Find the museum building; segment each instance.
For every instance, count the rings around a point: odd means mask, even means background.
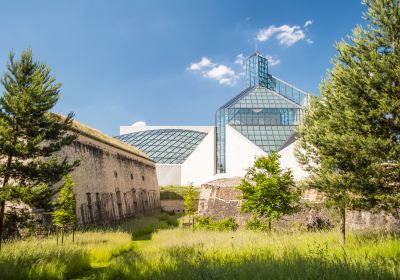
[[[242,176],[253,163],[256,157],[267,155],[273,151],[278,152],[281,156],[281,165],[285,168],[291,168],[294,176],[297,180],[304,177],[308,174],[300,167],[294,156],[294,148],[296,140],[296,130],[300,123],[308,104],[310,96],[305,92],[271,75],[268,69],[268,60],[258,52],[246,58],[246,88],[216,111],[214,126],[152,126],[142,125],[120,126],[120,135],[115,138],[139,149],[155,161],[158,181],[159,185],[187,185],[191,183],[199,185],[215,179]]]

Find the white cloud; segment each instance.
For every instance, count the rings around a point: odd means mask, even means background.
[[[290,46],[299,41],[306,39],[306,31],[299,26],[295,25],[291,26],[287,25],[282,25],[277,27],[273,25],[259,30],[255,39],[261,42],[264,42],[268,40],[273,36],[278,40],[281,45]],[[313,21],[307,21],[304,26],[305,27],[311,25]]]
[[[205,73],[204,76],[207,77],[218,80],[222,79],[223,77],[230,76],[234,75],[235,73],[232,69],[226,66],[221,64],[213,68]]]
[[[131,125],[134,127],[142,127],[147,125],[146,122],[142,121],[138,121],[134,123]]]
[[[307,20],[304,25],[304,28],[307,28],[308,26],[313,24],[313,21],[311,20]]]
[[[241,53],[240,54],[236,56],[235,63],[235,64],[244,65],[246,57]]]
[[[280,60],[273,57],[271,55],[267,55],[266,57],[268,61],[268,65],[270,66],[274,66],[275,65],[280,64],[281,61]]]
[[[225,85],[233,85],[236,83],[237,77],[236,72],[228,66],[220,64],[220,65],[216,66],[209,70],[203,73],[203,76],[209,78],[213,79],[219,82],[220,84]]]
[[[187,68],[190,70],[196,71],[197,70],[202,70],[202,69],[214,66],[215,64],[212,63],[211,60],[206,57],[202,57],[202,58],[199,62],[195,63],[193,63]]]
[[[198,63],[193,63],[186,69],[196,72],[200,71],[203,77],[211,79],[218,81],[222,85],[235,85],[237,81],[240,74],[241,73],[237,74],[237,72],[228,66],[222,64],[218,64],[214,63],[209,59],[207,57],[203,57]],[[239,55],[236,59],[245,59],[244,55]]]

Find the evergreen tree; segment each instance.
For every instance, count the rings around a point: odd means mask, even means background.
[[[74,183],[73,179],[71,175],[65,175],[64,178],[64,182],[60,189],[58,200],[56,204],[57,210],[52,213],[53,219],[53,223],[58,226],[63,227],[74,225],[76,221],[75,208],[76,204],[74,190]]]
[[[193,185],[190,185],[187,190],[184,196],[185,211],[187,215],[194,215],[196,210],[195,207],[196,192],[195,191],[193,187]]]
[[[254,214],[260,218],[264,218],[268,221],[269,229],[271,229],[271,223],[275,220],[286,214],[292,214],[298,210],[298,204],[300,196],[300,191],[296,188],[293,176],[291,170],[283,170],[280,166],[279,159],[280,157],[278,153],[274,152],[268,156],[264,156],[257,158],[253,166],[247,172],[238,189],[242,191],[242,198],[241,211]]]
[[[299,131],[300,140],[296,153],[297,157],[311,175],[306,182],[309,187],[317,188],[325,193],[328,204],[337,207],[341,216],[341,242],[345,244],[346,222],[346,209],[380,209],[398,211],[400,204],[400,76],[400,2],[396,0],[364,0],[367,10],[364,16],[368,23],[367,27],[357,26],[347,41],[343,40],[336,45],[338,53],[333,60],[333,67],[321,87],[322,97],[312,100],[310,108]]]
[[[61,121],[56,119],[50,111],[55,105],[59,98],[61,84],[55,83],[55,79],[51,74],[48,66],[32,60],[32,52],[28,50],[23,52],[20,60],[14,60],[14,53],[10,54],[7,70],[1,80],[4,90],[3,94],[0,98],[0,177],[3,178],[0,190],[0,238],[2,234],[4,214],[6,201],[25,203],[30,206],[42,208],[48,208],[51,196],[58,191],[52,186],[76,166],[79,162],[69,162],[67,158],[59,159],[56,154],[62,147],[72,143],[76,136],[68,132],[71,126],[73,114],[69,114],[67,118]]]

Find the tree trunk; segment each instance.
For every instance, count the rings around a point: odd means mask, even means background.
[[[346,238],[346,209],[347,208],[343,207],[340,209],[341,219],[340,231],[341,239],[340,237],[341,243],[342,246],[346,245],[345,244]]]
[[[3,225],[5,209],[5,201],[1,200],[3,201],[0,201],[0,251],[2,247],[3,228]]]
[[[0,251],[2,247],[2,241],[4,224],[5,208],[5,201],[3,200],[1,201],[0,202]],[[6,173],[4,179],[3,183],[2,188],[4,188],[8,182],[10,177],[9,172],[12,161],[12,155],[9,155],[7,161]]]
[[[269,219],[268,224],[268,230],[271,231],[272,229],[271,221]]]

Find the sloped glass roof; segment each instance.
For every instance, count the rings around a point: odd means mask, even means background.
[[[233,104],[228,107],[230,108],[300,108],[302,107],[288,99],[264,87],[257,87],[250,91],[244,96]]]
[[[267,153],[274,151],[279,151],[284,145],[291,137],[294,133],[297,126],[290,126],[292,125],[284,126],[279,126],[241,125],[230,125],[235,129]]]
[[[270,82],[266,85],[260,83],[253,85],[253,83],[248,84],[248,87],[217,110],[216,115],[216,173],[222,173],[226,172],[226,135],[225,126],[229,125],[267,153],[283,149],[288,143],[294,139],[296,127],[300,124],[301,118],[308,101],[308,97],[306,93],[271,75],[258,71],[257,73],[266,76]]]
[[[155,130],[149,130],[131,133],[119,136],[116,136],[116,138],[139,149],[144,152],[157,163],[170,164],[182,164],[194,150],[206,135],[206,133],[197,131],[181,129],[159,129]]]

